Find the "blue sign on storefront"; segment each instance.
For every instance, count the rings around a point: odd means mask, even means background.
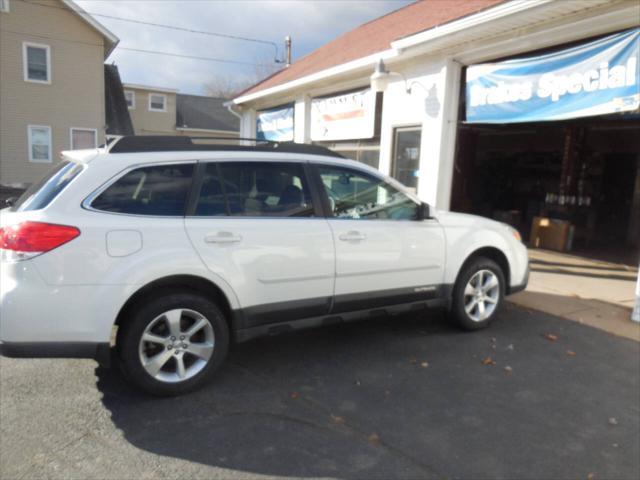
[[[639,69],[640,27],[561,51],[537,56],[470,66],[467,70],[466,95],[466,119],[468,123],[511,123],[559,120],[637,110],[640,105],[640,74]]]
[[[294,141],[294,108],[291,104],[290,106],[283,107],[257,112],[257,116],[256,137],[261,140],[280,141]]]

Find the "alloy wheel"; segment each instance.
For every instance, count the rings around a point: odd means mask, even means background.
[[[203,315],[196,311],[187,309],[172,309],[159,315],[150,322],[143,332],[139,344],[139,356],[142,366],[149,375],[157,380],[170,383],[182,382],[192,378],[205,368],[213,353],[215,346],[215,336],[211,322]]]
[[[469,280],[464,291],[464,308],[469,318],[475,322],[480,322],[490,317],[496,309],[499,300],[500,292],[500,285],[499,280],[496,274],[489,270],[484,269],[476,272]]]

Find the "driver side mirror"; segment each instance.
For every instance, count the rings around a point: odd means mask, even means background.
[[[418,207],[417,216],[417,220],[423,220],[432,218],[429,204],[422,202]]]

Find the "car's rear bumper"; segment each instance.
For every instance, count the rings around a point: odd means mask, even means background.
[[[0,342],[9,345],[22,345],[26,346],[51,345],[53,349],[65,350],[61,345],[69,345],[84,352],[93,348],[84,346],[110,342],[114,322],[123,301],[135,286],[109,285],[49,285],[43,280],[31,259],[19,262],[11,263],[0,262]],[[73,355],[84,357],[90,356],[84,353]]]
[[[12,358],[79,358],[94,359],[104,366],[108,366],[110,362],[110,343],[70,342],[0,342],[0,355]]]

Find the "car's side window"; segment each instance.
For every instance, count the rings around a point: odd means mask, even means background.
[[[319,170],[333,216],[339,218],[370,220],[416,220],[418,213],[418,204],[407,195],[390,184],[370,174],[349,168],[326,166],[320,166]]]
[[[101,193],[91,204],[92,208],[109,212],[143,215],[170,216],[183,216],[189,190],[191,186],[194,164],[173,164],[169,165],[158,165],[138,168],[127,173]]]
[[[197,216],[215,216],[222,215],[256,217],[314,217],[314,207],[302,164],[259,161],[261,162],[226,162],[212,163],[207,165],[203,182],[195,212]]]
[[[195,211],[195,216],[225,216],[228,214],[226,201],[219,173],[219,166],[215,163],[210,163],[206,165]],[[229,191],[233,190],[233,186],[229,184],[226,186]]]

